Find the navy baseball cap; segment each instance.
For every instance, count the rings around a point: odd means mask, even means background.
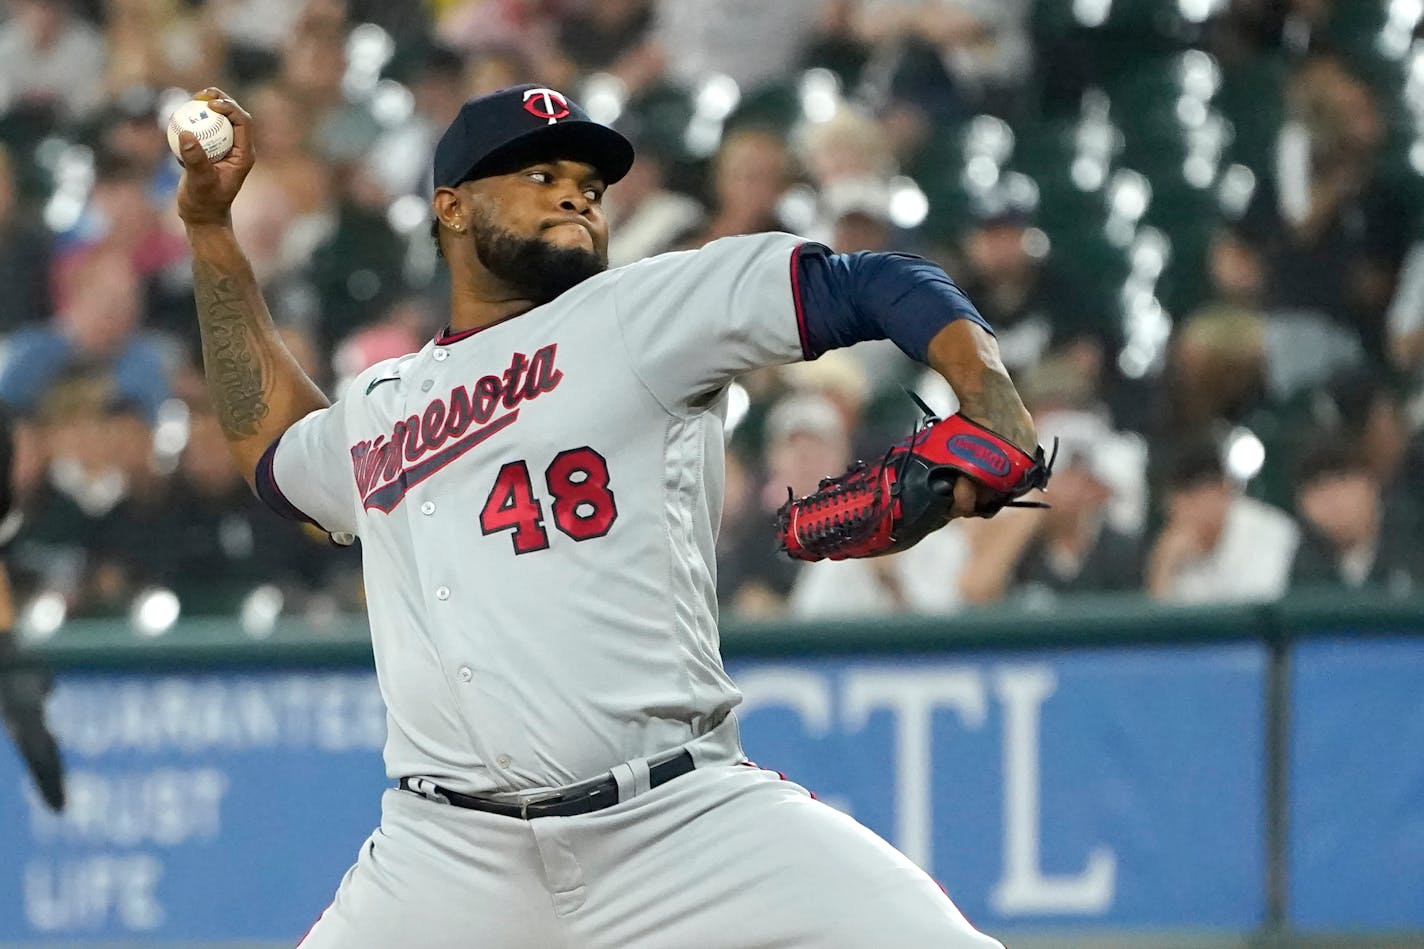
[[[433,166],[434,187],[455,187],[462,182],[508,171],[524,162],[551,159],[565,159],[585,162],[597,169],[605,184],[612,184],[625,176],[634,161],[634,149],[627,139],[612,128],[592,120],[583,109],[560,92],[533,84],[518,85],[467,101],[436,145]]]

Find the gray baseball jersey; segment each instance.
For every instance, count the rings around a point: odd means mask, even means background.
[[[739,372],[800,359],[804,353],[791,273],[799,237],[769,234],[722,239],[699,251],[668,254],[603,273],[528,313],[479,330],[435,339],[418,353],[368,368],[334,405],[305,417],[283,435],[264,473],[297,510],[330,532],[352,532],[361,538],[375,659],[390,721],[385,766],[392,777],[421,776],[466,793],[495,793],[564,785],[699,738],[724,721],[740,698],[719,661],[714,546],[723,493],[723,426],[726,386]],[[735,727],[716,730],[735,747]]]
[[[306,949],[457,949],[472,943],[510,948],[681,949],[692,946],[899,946],[908,949],[1003,949],[973,929],[931,879],[870,832],[794,785],[746,764],[732,711],[740,697],[720,665],[713,548],[723,494],[723,425],[727,383],[740,371],[794,360],[804,353],[793,277],[798,239],[784,234],[727,238],[696,252],[660,256],[589,279],[545,306],[479,331],[436,339],[417,354],[375,366],[357,379],[343,399],[294,425],[266,457],[262,478],[323,528],[361,536],[378,673],[389,713],[388,772],[464,793],[516,796],[605,774],[617,781],[618,803],[588,814],[519,819],[451,806],[425,783],[386,792],[382,821],[302,946]],[[654,788],[649,758],[683,746],[696,770]]]

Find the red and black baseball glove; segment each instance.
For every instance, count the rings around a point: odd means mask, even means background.
[[[858,462],[842,475],[822,480],[816,492],[800,499],[790,497],[777,513],[777,535],[783,550],[794,559],[809,561],[872,557],[907,549],[950,520],[954,487],[958,477],[969,477],[990,490],[981,492],[976,516],[991,517],[1005,506],[1044,507],[1044,503],[1017,500],[1031,490],[1046,488],[1053,465],[1040,445],[1032,457],[1001,436],[958,413],[941,421],[927,411],[923,428],[889,450],[877,465]]]

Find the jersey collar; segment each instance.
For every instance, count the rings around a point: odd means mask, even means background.
[[[448,323],[437,334],[434,340],[436,345],[448,345],[470,337],[497,324],[490,324],[486,326],[478,327],[456,333],[451,333]]]

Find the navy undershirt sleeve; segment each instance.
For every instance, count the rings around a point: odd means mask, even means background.
[[[273,466],[276,451],[281,440],[280,436],[273,440],[260,459],[255,471],[254,490],[257,495],[272,511],[287,519],[306,523],[320,528],[319,524],[295,506],[282,491],[275,478]]]
[[[889,339],[912,358],[925,363],[930,341],[945,325],[960,319],[970,319],[992,333],[992,329],[965,294],[939,266],[923,258],[907,254],[867,252],[835,254],[821,244],[807,243],[796,250],[794,287],[806,359],[814,359],[826,351],[870,340]]]

